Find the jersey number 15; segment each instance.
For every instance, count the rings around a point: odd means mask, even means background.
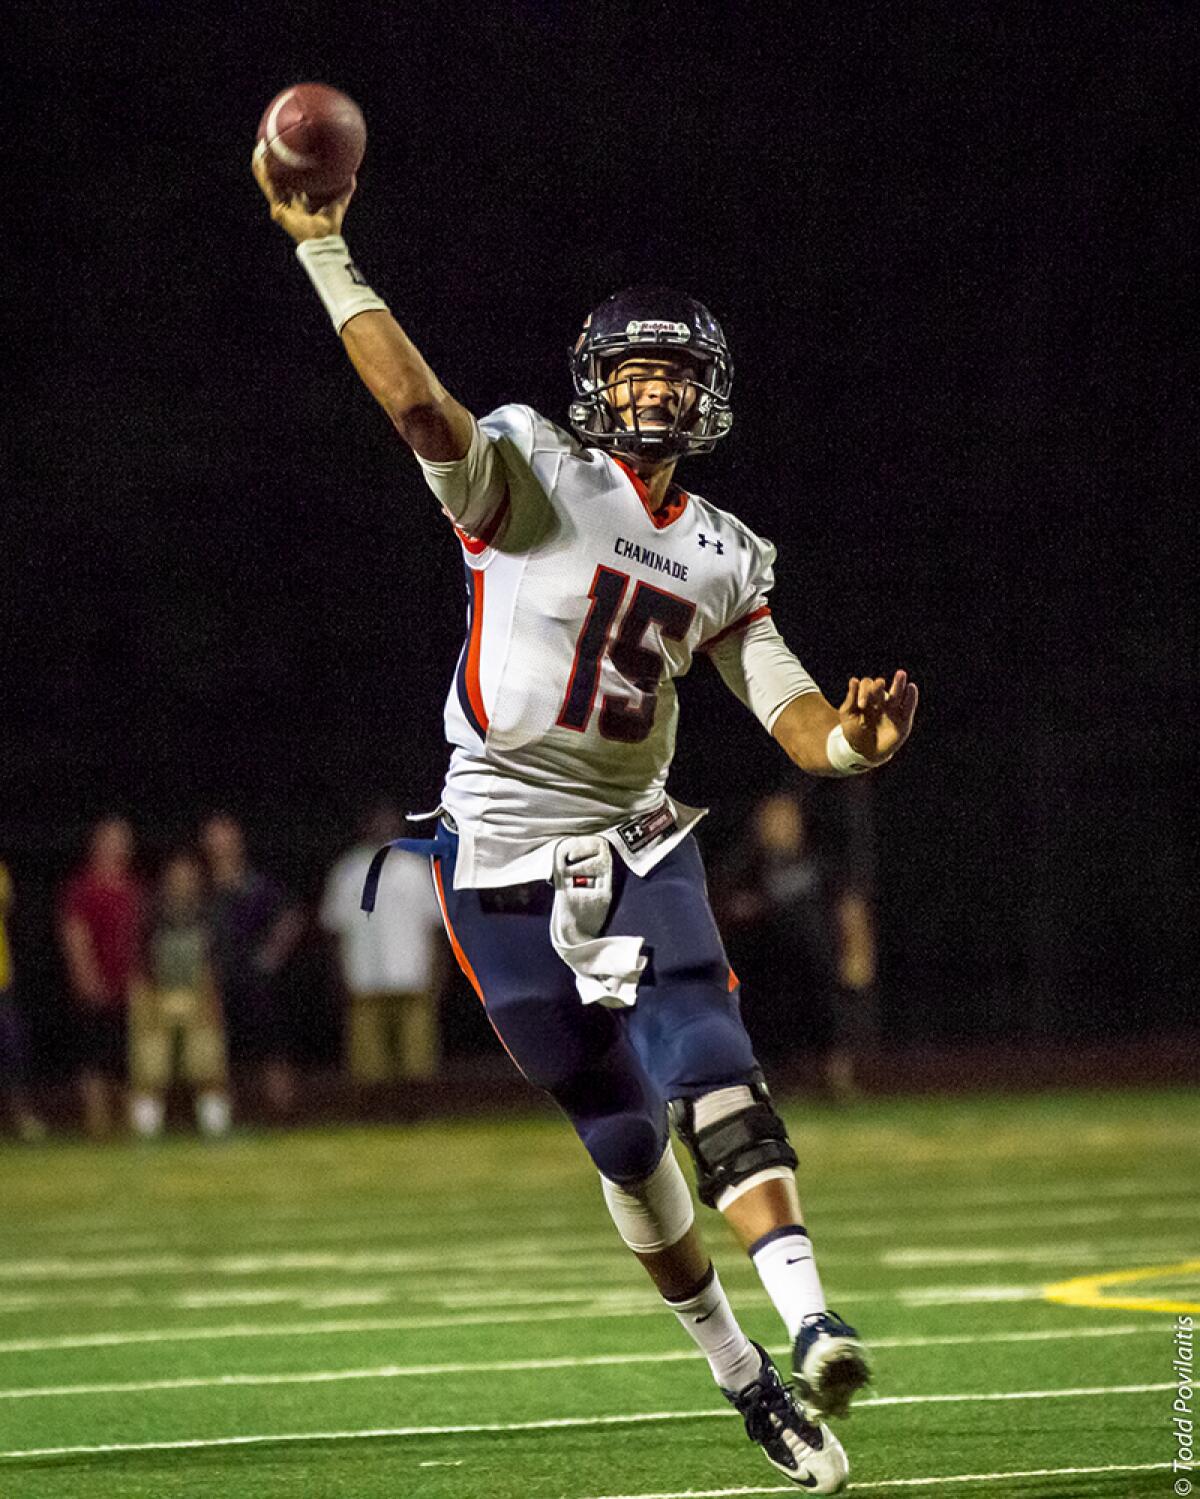
[[[607,652],[618,672],[636,692],[636,699],[606,693],[601,700],[599,728],[602,737],[631,744],[646,739],[653,725],[663,663],[660,654],[643,641],[649,625],[657,623],[661,637],[679,640],[686,636],[696,605],[639,580],[615,638],[612,630],[630,581],[629,575],[598,565],[589,591],[591,605],[578,638],[570,678],[556,724],[584,733],[593,713],[603,655]]]

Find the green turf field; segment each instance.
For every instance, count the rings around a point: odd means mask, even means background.
[[[0,1495],[3,1499],[330,1496],[363,1499],[538,1499],[796,1493],[749,1444],[672,1318],[663,1312],[612,1231],[581,1149],[557,1117],[243,1137],[212,1147],[184,1137],[148,1147],[0,1146]],[[1194,1097],[1181,1091],[873,1102],[845,1112],[797,1104],[785,1108],[800,1152],[806,1210],[831,1303],[858,1325],[877,1349],[878,1381],[842,1433],[861,1494],[1170,1496],[1185,1475],[1171,1471],[1175,1304],[1200,1305],[1200,1125]],[[707,1216],[721,1274],[751,1334],[778,1349],[781,1333],[752,1272],[719,1221]],[[1047,1300],[1046,1286],[1143,1269],[1158,1274],[1071,1288],[1076,1305]]]

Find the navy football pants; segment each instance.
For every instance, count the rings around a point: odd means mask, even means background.
[[[546,881],[490,890],[452,888],[457,838],[441,830],[434,872],[457,959],[479,994],[490,1021],[513,1060],[530,1081],[549,1092],[568,1115],[599,1171],[613,1181],[627,1185],[645,1179],[658,1163],[668,1140],[667,1100],[698,1097],[717,1088],[750,1082],[758,1069],[741,1017],[738,994],[707,897],[703,868],[695,840],[689,835],[645,877],[636,876],[614,856],[614,896],[604,935],[642,935],[647,959],[635,1007],[618,1010],[580,1002],[572,972],[554,950],[548,936],[553,889]]]

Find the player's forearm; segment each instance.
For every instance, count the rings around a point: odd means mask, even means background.
[[[839,774],[830,763],[827,750],[828,735],[839,723],[838,711],[818,692],[809,692],[789,703],[776,720],[770,731],[797,768],[813,775],[830,776]]]
[[[827,749],[829,733],[838,723],[838,712],[825,700],[812,678],[785,643],[771,618],[765,614],[723,639],[711,650],[711,657],[727,686],[746,704],[799,768],[813,775],[834,775],[840,773],[830,762]]]
[[[445,390],[381,298],[367,282],[351,258],[340,228],[355,187],[353,176],[345,192],[335,200],[313,208],[301,191],[282,196],[270,178],[267,151],[256,150],[253,159],[254,176],[271,206],[272,217],[296,243],[296,255],[317,292],[364,383],[417,455],[433,462],[455,462],[467,455],[474,429],[472,415]]]
[[[390,311],[367,311],[355,316],[342,327],[342,341],[360,378],[385,411],[404,440],[422,457],[438,463],[463,459],[470,445],[473,427],[470,414],[445,389]]]

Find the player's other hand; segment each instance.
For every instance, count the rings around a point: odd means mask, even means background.
[[[884,678],[850,678],[847,695],[838,710],[839,721],[846,739],[855,751],[873,763],[880,763],[898,751],[910,734],[918,700],[918,689],[903,670],[896,672],[889,688]]]
[[[271,216],[297,244],[307,240],[341,233],[342,223],[356,186],[356,178],[352,179],[349,189],[339,198],[319,208],[312,208],[304,196],[281,197],[268,175],[264,154],[256,150],[252,158],[252,172],[270,206]]]

